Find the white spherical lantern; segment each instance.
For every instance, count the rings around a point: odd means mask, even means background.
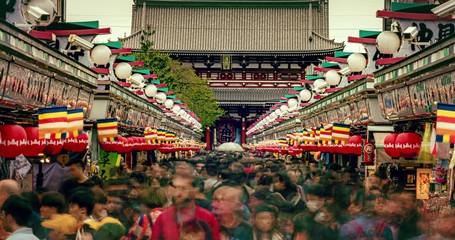
[[[335,86],[339,84],[341,80],[341,77],[336,70],[328,70],[330,71],[326,72],[325,77],[327,84],[331,86]]]
[[[399,37],[396,33],[389,31],[383,31],[377,36],[376,41],[376,45],[379,51],[383,54],[392,54],[396,52],[400,47],[401,43],[401,41]]]
[[[172,107],[172,111],[176,114],[181,110],[181,107],[177,105],[176,105]]]
[[[364,55],[360,53],[353,53],[348,57],[347,62],[352,73],[353,72],[359,72],[363,71],[366,67],[367,63],[367,61]]]
[[[92,62],[96,64],[97,65],[105,65],[109,63],[110,58],[112,54],[111,50],[107,46],[103,45],[98,45],[92,49],[90,54]]]
[[[125,62],[121,62],[123,63],[119,63],[115,68],[115,75],[120,79],[126,79],[130,77],[132,73],[132,66]]]
[[[288,110],[288,106],[286,105],[282,105],[280,108],[281,112],[284,112]]]
[[[137,73],[133,74],[132,74],[130,78],[131,83],[136,85],[140,85],[145,82],[143,81],[145,80],[142,74]]]
[[[155,85],[151,84],[150,84],[146,86],[144,90],[144,93],[146,97],[151,98],[155,97],[157,93],[157,87]]]
[[[327,82],[325,80],[321,79],[318,79],[314,81],[313,85],[313,89],[316,90],[324,92],[326,87],[328,86]]]
[[[28,22],[35,26],[47,26],[51,24],[54,20],[56,16],[57,10],[56,12],[56,7],[53,2],[54,1],[48,0],[31,0],[24,9],[26,9],[24,13]],[[30,16],[32,12],[36,12],[36,9],[40,9],[40,10],[45,12],[50,15],[49,16],[48,18],[39,20],[39,21],[34,17]]]
[[[292,98],[288,100],[288,107],[290,108],[294,108],[298,105],[298,101],[294,98]]]
[[[184,116],[186,112],[184,109],[181,109],[178,114],[180,116]]]
[[[310,92],[308,89],[304,89],[300,92],[299,96],[300,94],[301,101],[306,102],[310,101],[312,96],[311,90]]]
[[[164,103],[165,107],[168,109],[169,109],[173,108],[174,104],[173,100],[169,99],[167,99]]]
[[[166,94],[162,92],[158,93],[157,93],[155,97],[158,103],[163,104],[166,100]]]
[[[278,108],[275,112],[275,113],[277,117],[280,116],[281,112],[280,108],[279,110]]]

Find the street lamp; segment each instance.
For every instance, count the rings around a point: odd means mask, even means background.
[[[366,68],[367,62],[367,61],[364,55],[360,53],[353,53],[348,57],[347,62],[352,73],[353,72],[361,72]]]
[[[311,91],[310,91],[307,89],[302,89],[304,90],[300,91],[299,96],[300,94],[300,98],[302,102],[307,102],[311,100],[312,95]]]
[[[293,98],[292,98],[288,100],[288,107],[291,109],[295,109],[297,107],[298,103],[297,99]]]
[[[125,62],[121,62],[123,63],[119,63],[115,68],[115,75],[120,79],[126,79],[130,77],[132,73],[132,66]]]
[[[90,54],[91,58],[93,63],[97,65],[104,65],[108,64],[112,53],[108,46],[102,45],[97,45],[97,46],[93,48]]]
[[[384,31],[379,34],[376,39],[376,44],[379,51],[383,54],[392,54],[396,52],[400,47],[401,45],[401,41],[399,37],[396,33],[389,31]]]
[[[335,86],[339,84],[341,80],[341,76],[339,74],[336,70],[328,70],[330,71],[326,72],[325,77],[326,81],[329,86]]]
[[[144,92],[145,96],[148,98],[152,98],[156,96],[157,92],[157,88],[156,86],[152,84],[149,84],[145,87]]]
[[[173,108],[174,104],[173,100],[169,99],[167,99],[164,103],[165,107],[168,109],[169,109]]]
[[[157,93],[155,97],[158,103],[163,104],[166,100],[166,94],[162,92],[158,93]]]

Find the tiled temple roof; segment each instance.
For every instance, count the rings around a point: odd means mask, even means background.
[[[152,37],[155,49],[166,52],[223,52],[227,53],[252,52],[275,52],[279,53],[294,52],[317,52],[343,48],[343,43],[336,43],[328,38],[328,8],[327,4],[314,1],[293,1],[282,1],[284,2],[301,3],[295,7],[275,7],[220,7],[215,6],[207,7],[200,7],[201,1],[193,1],[198,3],[197,7],[189,7],[188,4],[178,7],[163,6],[155,3],[161,3],[165,1],[148,1],[144,12],[143,9],[144,5],[137,5],[133,7],[132,35],[121,40],[126,48],[140,49],[141,27],[149,24],[156,32]],[[187,3],[190,1],[175,1]],[[236,1],[226,1],[231,3]]]
[[[276,102],[287,93],[289,89],[279,88],[271,88],[267,89],[261,88],[247,88],[243,89],[235,88],[213,88],[214,96],[218,101],[221,105],[226,104],[235,104],[237,103],[242,104],[248,103],[250,104],[255,102],[266,103],[271,103]],[[235,99],[235,101],[232,100]]]

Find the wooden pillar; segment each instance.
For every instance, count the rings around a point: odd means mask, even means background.
[[[241,144],[246,144],[246,119],[247,118],[243,117],[241,119]]]
[[[206,141],[206,150],[208,151],[212,150],[212,145],[211,134],[210,127],[206,127],[205,135]]]

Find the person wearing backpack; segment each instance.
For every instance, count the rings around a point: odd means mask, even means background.
[[[152,238],[152,231],[153,225],[158,217],[164,210],[162,207],[166,204],[167,200],[167,196],[163,189],[158,187],[154,187],[145,191],[141,197],[140,212],[143,213],[138,219],[134,225],[130,230],[128,234],[128,240],[148,240]]]

